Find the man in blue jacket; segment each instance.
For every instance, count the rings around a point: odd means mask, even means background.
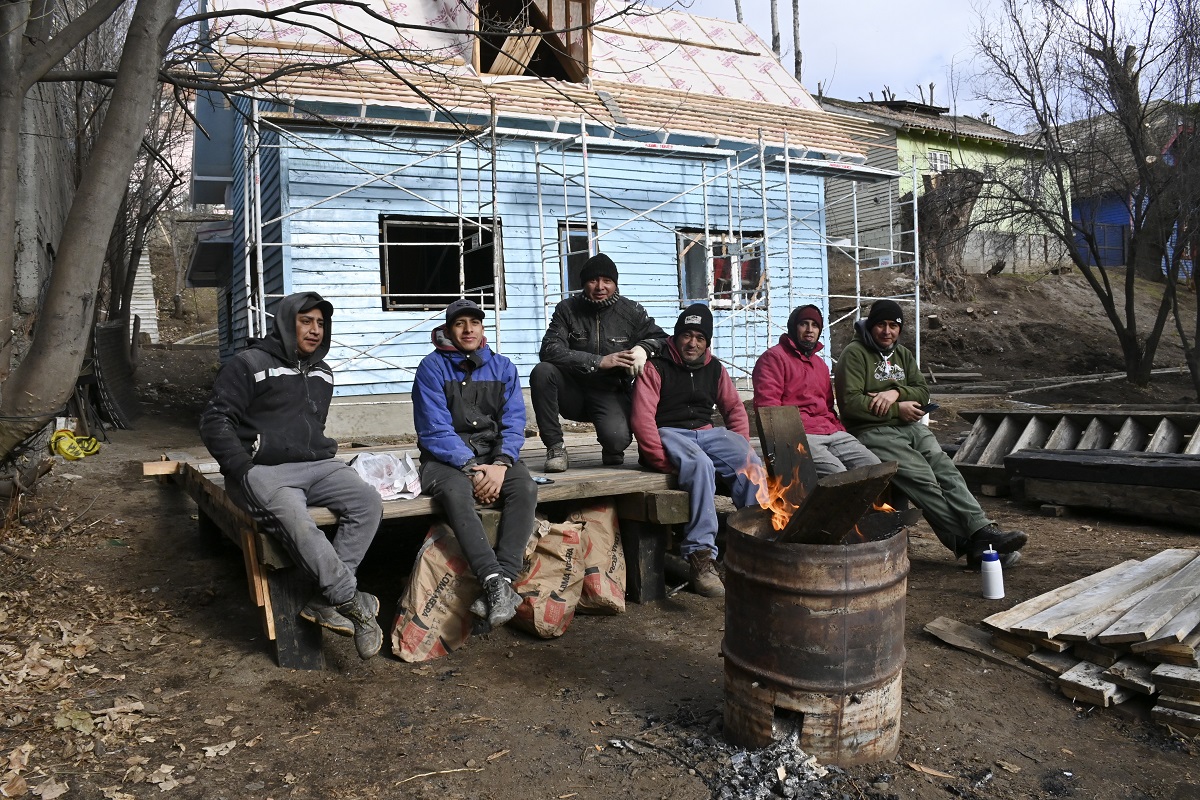
[[[486,608],[478,604],[472,609],[496,628],[513,618],[522,599],[511,586],[521,569],[526,545],[534,530],[537,489],[525,465],[517,461],[524,439],[526,415],[518,374],[510,360],[488,348],[483,329],[484,311],[471,300],[459,299],[447,308],[444,324],[431,333],[435,351],[424,358],[417,369],[412,394],[414,419],[422,458],[421,479],[423,491],[438,502],[461,547],[466,560],[483,587]],[[475,509],[476,502],[486,505],[499,501],[503,507],[496,548],[492,550]]]
[[[316,582],[322,594],[310,600],[298,616],[346,636],[353,635],[359,655],[366,660],[379,652],[383,635],[376,619],[380,603],[375,596],[357,590],[356,572],[376,533],[383,513],[380,493],[361,479],[352,467],[334,458],[338,443],[325,435],[324,428],[333,394],[333,373],[323,359],[330,349],[333,305],[314,292],[300,292],[281,299],[275,309],[273,330],[266,339],[254,340],[223,367],[214,382],[213,394],[200,420],[201,439],[220,466],[230,498],[253,515],[261,526],[280,540],[295,560]],[[332,541],[316,526],[306,508],[311,505],[326,507],[338,516],[338,530]]]

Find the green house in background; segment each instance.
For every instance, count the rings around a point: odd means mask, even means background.
[[[825,97],[817,98],[825,110],[869,121],[886,132],[882,137],[868,144],[867,166],[902,172],[899,182],[854,185],[849,179],[829,178],[826,182],[827,236],[848,246],[858,243],[862,265],[895,263],[895,250],[911,249],[911,242],[902,242],[902,232],[911,231],[911,208],[904,208],[900,200],[912,191],[914,163],[918,177],[918,204],[928,176],[964,167],[982,172],[1022,170],[1030,176],[1031,187],[1036,186],[1041,151],[1024,137],[991,124],[988,119],[950,115],[948,108],[902,100],[854,102]],[[975,204],[971,229],[962,245],[962,264],[969,274],[990,271],[1041,272],[1061,264],[1065,257],[1061,245],[1048,234],[1017,224],[992,208],[985,211],[984,199]]]

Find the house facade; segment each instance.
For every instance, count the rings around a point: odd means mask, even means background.
[[[899,182],[867,184],[848,180],[830,180],[827,189],[827,214],[829,235],[850,247],[857,245],[862,262],[892,263],[906,230],[912,230],[911,212],[904,208],[901,199],[911,196],[915,179],[919,198],[930,180],[948,171],[965,168],[983,173],[1000,169],[1010,171],[1027,169],[1035,177],[1039,151],[1022,136],[1003,130],[986,120],[948,114],[949,108],[901,100],[855,102],[823,97],[818,100],[827,111],[848,115],[873,123],[885,131],[883,138],[868,143],[868,166],[901,172]],[[1063,250],[1049,235],[1012,224],[981,200],[973,210],[973,223],[963,246],[962,259],[966,272],[985,272],[998,268],[1001,261],[1009,272],[1040,271],[1063,263]]]
[[[865,180],[891,180],[895,173],[871,168],[855,139],[870,135],[870,127],[825,113],[748,27],[671,11],[633,18],[584,1],[534,5],[532,15],[477,34],[475,18],[495,19],[497,9],[422,0],[407,5],[396,31],[379,30],[379,40],[403,39],[403,63],[362,62],[294,73],[262,92],[208,105],[213,130],[231,132],[197,145],[198,196],[223,196],[235,219],[227,234],[210,236],[197,251],[193,278],[221,288],[219,323],[223,360],[269,329],[273,301],[294,291],[317,290],[335,304],[330,357],[338,385],[329,425],[335,436],[406,430],[412,376],[451,300],[468,295],[486,307],[488,342],[515,362],[524,380],[537,362],[542,335],[556,303],[578,287],[578,268],[591,253],[605,252],[619,265],[621,292],[640,302],[669,331],[682,306],[702,300],[715,310],[714,350],[736,377],[747,378],[757,355],[778,337],[793,306],[810,301],[826,307],[824,179],[853,172]],[[284,26],[224,37],[221,54],[249,77],[261,77],[290,62],[337,50],[338,45]],[[592,28],[571,24],[573,19],[596,20]]]

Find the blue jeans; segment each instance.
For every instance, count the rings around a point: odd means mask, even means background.
[[[684,529],[684,538],[680,545],[681,555],[685,558],[693,552],[706,547],[717,556],[716,535],[718,526],[715,508],[716,475],[732,484],[732,498],[737,509],[757,504],[756,495],[758,487],[744,473],[749,465],[762,465],[746,438],[726,428],[691,430],[675,428],[658,428],[666,455],[678,472],[679,488],[689,492],[690,518]]]

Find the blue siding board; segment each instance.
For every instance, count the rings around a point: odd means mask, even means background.
[[[289,291],[314,289],[330,297],[339,309],[330,361],[338,366],[338,395],[352,396],[409,391],[412,370],[430,348],[428,331],[442,320],[439,312],[382,310],[376,294],[380,283],[378,230],[380,214],[443,217],[457,211],[492,216],[489,173],[477,183],[472,170],[486,165],[489,154],[463,146],[463,187],[460,201],[454,153],[432,155],[452,144],[448,139],[414,136],[399,137],[376,149],[335,133],[316,133],[311,138],[367,171],[391,176],[367,183],[369,176],[339,158],[285,140],[270,159],[272,171],[264,174],[263,199],[289,215],[279,224],[281,242],[264,265],[277,263]],[[676,228],[702,228],[706,192],[710,228],[755,231],[763,224],[758,171],[750,170],[731,181],[720,179],[702,190],[695,188],[706,173],[701,161],[636,153],[591,152],[588,164],[593,215],[602,248],[622,267],[621,291],[640,302],[669,332],[680,309]],[[506,310],[501,312],[500,349],[518,365],[524,379],[537,360],[545,319],[562,294],[557,221],[577,217],[584,207],[582,187],[570,186],[564,209],[562,179],[542,173],[542,217],[539,221],[533,142],[504,140],[497,160],[499,217],[502,221]],[[718,356],[732,332],[752,350],[731,367],[748,370],[758,352],[773,342],[788,316],[788,295],[806,299],[826,294],[825,253],[818,243],[793,245],[794,286],[788,287],[787,254],[782,246],[786,197],[780,173],[771,173],[768,183],[767,259],[771,295],[768,309],[746,312],[715,309]],[[793,236],[818,240],[823,223],[821,179],[792,175]],[[581,153],[569,152],[565,171],[572,175],[581,169]],[[542,163],[560,170],[563,158],[553,153]],[[649,215],[630,221],[632,215],[659,204],[665,205]],[[734,188],[733,219],[727,219],[729,186]],[[726,168],[724,162],[709,162],[708,176]],[[235,292],[240,292],[241,265],[235,267]],[[495,326],[489,314],[488,337],[495,342]],[[428,157],[426,161],[396,172],[401,166]]]

